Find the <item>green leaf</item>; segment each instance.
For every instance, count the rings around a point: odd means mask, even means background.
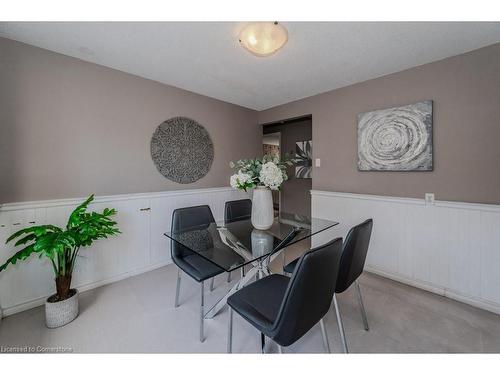
[[[6,241],[6,243],[8,243],[14,239],[21,236],[21,235],[29,233],[33,233],[37,236],[39,236],[49,231],[55,232],[60,231],[58,232],[62,231],[59,227],[51,225],[43,225],[41,226],[34,226],[26,228],[23,229],[16,232],[9,237]]]
[[[1,272],[10,264],[16,264],[17,261],[25,259],[34,253],[39,253],[39,257],[45,256],[51,259],[56,275],[61,274],[61,272],[72,272],[78,249],[83,246],[90,246],[94,241],[121,233],[117,227],[117,222],[110,218],[118,212],[114,209],[110,208],[105,208],[102,213],[96,212],[86,212],[88,206],[95,196],[91,195],[71,213],[65,230],[53,225],[49,225],[35,226],[23,229],[15,233],[8,238],[7,243],[19,237],[14,246],[26,245],[30,244],[16,253],[3,264],[0,268]]]
[[[37,238],[37,235],[32,233],[22,238],[15,243],[15,246],[23,245]]]
[[[75,208],[73,212],[71,213],[68,221],[67,226],[68,229],[74,226],[77,226],[80,221],[82,216],[85,216],[85,212],[88,206],[94,199],[94,195],[92,194],[81,204]]]
[[[6,269],[9,264],[15,265],[18,260],[24,260],[29,257],[32,253],[37,252],[34,250],[34,246],[33,244],[21,250],[16,253],[11,257],[2,265],[0,267],[0,272]]]

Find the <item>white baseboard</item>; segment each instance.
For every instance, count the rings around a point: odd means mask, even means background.
[[[323,191],[312,190],[312,211],[314,216],[341,222],[336,231],[336,236],[345,236],[349,228],[369,218],[374,218],[373,232],[366,262],[366,270],[397,281],[423,289],[476,307],[500,314],[500,273],[497,268],[500,263],[500,205],[459,202],[437,201],[433,204],[427,204],[421,199]]]
[[[380,270],[367,266],[364,271],[393,280],[408,285],[433,293],[482,309],[488,311],[498,314],[500,314],[500,304],[488,301],[481,300],[462,295],[421,281],[415,280],[402,276]]]

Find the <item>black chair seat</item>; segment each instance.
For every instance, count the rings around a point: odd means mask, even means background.
[[[224,272],[224,270],[201,256],[196,254],[192,254],[181,258],[174,258],[174,263],[184,272],[190,276],[198,282],[203,281],[218,275]]]
[[[291,274],[293,273],[300,258],[298,258],[284,266],[283,270],[285,270],[283,271],[289,274]]]
[[[261,332],[268,333],[274,324],[287,289],[290,278],[282,275],[274,274],[250,284],[232,295],[228,298],[227,303],[246,320]]]
[[[340,265],[336,281],[335,294],[341,293],[348,289],[354,283],[356,287],[365,330],[369,330],[368,323],[360,289],[359,284],[357,280],[363,271],[372,231],[373,221],[371,218],[362,223],[351,228],[343,245],[342,253],[340,261]],[[347,344],[341,318],[341,315],[335,295],[334,302],[339,329],[343,346],[344,352],[348,352]],[[282,268],[287,273],[292,274],[300,261],[296,259]]]
[[[329,309],[334,293],[341,253],[342,239],[338,238],[302,255],[291,278],[281,275],[273,274],[251,284],[238,291],[228,298],[227,302],[230,308],[228,352],[231,352],[232,322],[233,311],[235,311],[247,321],[261,332],[261,341],[263,349],[266,335],[280,346],[289,346],[299,339],[318,323],[321,323],[325,346],[329,352],[328,342],[322,319]]]

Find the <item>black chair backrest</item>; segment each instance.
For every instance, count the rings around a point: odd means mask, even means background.
[[[175,209],[172,215],[171,232],[183,232],[194,228],[203,229],[208,227],[212,223],[216,223],[209,205],[202,205],[200,206],[188,207]],[[177,242],[172,240],[171,243],[171,253],[173,258],[181,258],[194,253]]]
[[[335,289],[342,249],[342,238],[337,238],[304,254],[298,262],[287,288],[278,316],[270,333],[273,340],[284,347],[292,344],[310,330],[314,325],[318,323],[329,310]]]
[[[248,219],[251,217],[252,205],[252,201],[249,199],[242,199],[240,200],[229,201],[225,203],[225,223],[229,223],[235,221]]]
[[[336,285],[335,293],[341,293],[347,289],[361,274],[363,272],[371,235],[373,224],[373,219],[368,219],[362,223],[353,227],[349,232],[344,243],[342,255],[340,263],[339,278]]]

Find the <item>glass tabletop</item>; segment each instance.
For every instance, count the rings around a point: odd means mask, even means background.
[[[267,230],[258,230],[253,227],[250,219],[235,221],[230,223],[218,222],[196,227],[191,227],[185,230],[165,233],[167,237],[225,270],[230,271],[272,255],[285,247],[336,226],[337,222],[295,214],[281,213],[279,217],[275,218],[272,227]]]

